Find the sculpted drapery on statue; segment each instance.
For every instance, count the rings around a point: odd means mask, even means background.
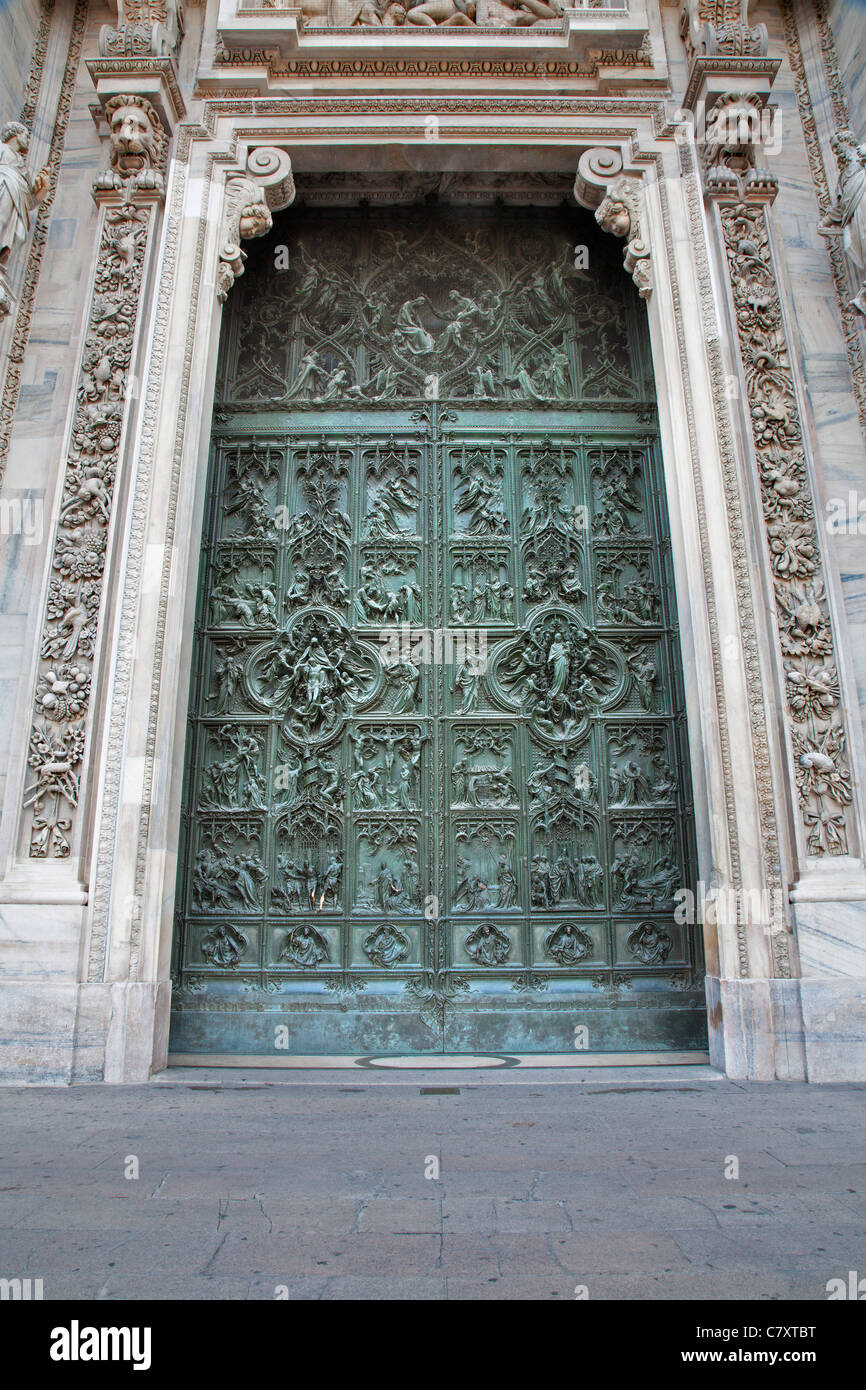
[[[9,122],[0,129],[0,315],[7,314],[12,306],[12,297],[6,284],[4,274],[12,251],[27,238],[30,228],[30,213],[46,190],[48,182],[48,170],[43,170],[34,177],[29,176],[25,160],[29,144],[29,134],[25,126],[19,122]]]
[[[839,186],[836,204],[818,226],[822,235],[842,235],[845,252],[860,281],[858,292],[852,302],[853,306],[866,316],[866,144],[859,144],[851,129],[838,130],[830,143],[836,156],[839,170]]]
[[[498,0],[421,0],[404,4],[396,0],[301,0],[305,27],[391,27],[408,26],[431,27],[528,27],[557,20],[564,12],[559,0],[524,0],[511,4]]]

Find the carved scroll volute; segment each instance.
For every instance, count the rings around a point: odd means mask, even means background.
[[[643,229],[643,193],[640,179],[623,173],[622,153],[615,148],[595,147],[583,153],[580,159],[574,189],[575,199],[583,206],[594,211],[596,220],[602,229],[618,237],[627,239],[623,263],[634,280],[641,298],[648,298],[652,288],[650,246]]]
[[[254,148],[248,153],[246,174],[230,175],[227,180],[222,240],[217,273],[217,297],[224,303],[236,279],[243,273],[247,254],[241,249],[240,241],[265,236],[273,226],[272,211],[283,210],[294,201],[295,191],[289,155],[283,150],[268,146]]]

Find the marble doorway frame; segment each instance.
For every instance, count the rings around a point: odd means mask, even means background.
[[[533,114],[519,103],[429,99],[439,122],[437,143],[425,138],[425,100],[392,98],[355,113],[334,102],[224,100],[207,103],[201,124],[178,126],[148,320],[141,406],[130,443],[131,481],[124,515],[116,519],[127,539],[110,580],[118,596],[116,618],[103,636],[112,685],[103,692],[104,737],[94,750],[90,876],[79,1013],[94,1020],[104,1010],[104,1079],[117,1082],[143,1080],[166,1065],[170,995],[169,971],[193,619],[221,314],[216,289],[227,177],[246,173],[250,148],[275,146],[289,153],[300,178],[306,166],[343,171],[386,157],[406,167],[480,169],[577,168],[581,155],[594,148],[614,149],[640,192],[642,231],[649,250],[653,286],[647,302],[680,622],[700,876],[711,893],[746,888],[762,902],[781,892],[784,909],[770,921],[757,910],[734,922],[704,923],[711,1060],[731,1077],[796,1079],[805,1075],[796,945],[787,900],[798,862],[789,761],[779,717],[780,662],[767,603],[762,542],[749,496],[746,415],[725,385],[738,367],[726,358],[725,299],[690,133],[666,124],[660,102],[616,103],[615,125],[603,102],[562,100],[560,114]],[[86,991],[100,991],[101,1007],[87,1007]]]

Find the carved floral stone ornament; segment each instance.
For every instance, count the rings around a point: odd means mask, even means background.
[[[767,540],[774,584],[796,779],[809,854],[845,855],[854,851],[850,822],[852,786],[840,705],[833,636],[824,589],[821,554],[807,470],[804,443],[772,259],[765,207],[759,203],[721,203],[720,217],[728,261],[760,482]]]
[[[866,144],[861,144],[850,129],[839,129],[831,140],[839,171],[839,182],[836,203],[818,225],[818,231],[825,236],[841,236],[846,255],[858,282],[858,292],[850,303],[862,314],[866,315]]]
[[[32,859],[69,857],[85,765],[86,725],[93,684],[93,666],[106,561],[145,254],[156,202],[162,197],[167,138],[156,109],[145,97],[132,93],[116,93],[103,105],[110,136],[109,166],[93,182],[94,197],[103,205],[93,286],[52,559],[52,572],[42,630],[40,662],[28,756],[31,777],[24,794],[27,852]],[[222,955],[231,948],[223,941],[213,948]]]
[[[13,306],[13,298],[5,277],[5,273],[12,251],[27,239],[30,229],[30,213],[44,194],[48,185],[49,171],[44,169],[32,178],[28,173],[25,160],[29,145],[29,132],[23,123],[12,121],[0,128],[0,316],[8,314]]]
[[[184,15],[181,0],[119,0],[118,26],[102,25],[98,41],[100,55],[104,57],[131,57],[166,56],[177,49],[184,32]]]
[[[688,0],[682,12],[681,33],[694,54],[710,57],[763,57],[768,52],[768,32],[765,24],[753,26],[748,23],[748,0]]]

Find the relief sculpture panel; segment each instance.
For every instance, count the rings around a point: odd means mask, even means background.
[[[694,882],[694,851],[676,627],[664,526],[659,454],[634,288],[620,268],[592,288],[569,267],[566,225],[548,214],[481,215],[339,214],[321,219],[315,239],[302,218],[281,280],[266,242],[254,250],[231,305],[216,420],[190,731],[175,976],[175,1036],[194,1038],[197,1018],[224,1016],[221,1036],[250,1039],[261,1011],[287,1009],[301,1050],[453,1050],[511,1039],[533,1050],[567,1048],[580,1007],[598,1017],[602,1050],[632,1037],[688,1045],[690,1021],[701,1017],[700,955],[676,914],[677,892]],[[440,393],[423,392],[432,373]]]

